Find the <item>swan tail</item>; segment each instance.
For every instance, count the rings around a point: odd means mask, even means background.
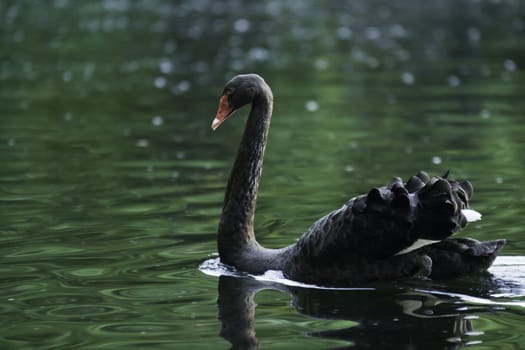
[[[463,229],[469,221],[473,221],[480,218],[480,214],[469,209],[469,201],[473,192],[472,185],[467,181],[456,181],[443,177],[431,177],[424,172],[419,172],[405,183],[399,178],[394,178],[389,185],[379,188],[374,188],[364,197],[357,197],[346,204],[351,205],[354,216],[352,232],[365,232],[368,239],[373,240],[372,250],[377,250],[379,256],[401,255],[442,240]]]
[[[437,243],[424,247],[417,251],[418,254],[422,254],[428,256],[432,261],[432,271],[430,277],[434,279],[441,279],[452,278],[464,275],[468,275],[485,273],[492,264],[500,251],[506,243],[506,240],[502,239],[481,242],[477,240],[469,238],[457,238],[455,239],[447,239]]]
[[[468,181],[459,182],[439,177],[432,177],[425,185],[414,193],[416,195],[414,199],[415,209],[415,230],[419,232],[418,238],[432,240],[442,240],[464,228],[469,221],[463,210],[469,208],[469,200],[472,194],[472,187]]]

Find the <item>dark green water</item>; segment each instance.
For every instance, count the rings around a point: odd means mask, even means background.
[[[326,1],[67,1],[0,1],[0,345],[1,349],[224,349],[232,344],[245,349],[258,342],[265,349],[371,348],[414,349],[517,349],[525,347],[525,243],[525,189],[522,182],[525,171],[525,3],[521,1]],[[197,269],[202,262],[216,256],[215,236],[225,183],[242,132],[244,111],[213,133],[210,126],[225,80],[240,72],[258,72],[274,89],[275,107],[256,216],[256,232],[261,242],[273,248],[291,243],[317,218],[371,187],[387,183],[394,174],[406,178],[421,169],[437,175],[451,169],[455,178],[468,178],[475,185],[474,207],[484,214],[483,221],[471,226],[462,234],[480,239],[507,238],[509,242],[491,276],[436,283],[397,283],[354,290],[319,290],[228,276],[210,276]],[[256,311],[250,300],[255,291]]]

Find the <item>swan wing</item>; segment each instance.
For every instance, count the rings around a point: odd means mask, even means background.
[[[406,254],[427,245],[435,243],[443,240],[465,227],[468,221],[462,210],[468,208],[468,200],[472,192],[471,184],[458,182],[439,177],[430,178],[424,173],[420,173],[405,183],[395,177],[390,184],[384,187],[370,189],[368,194],[354,197],[340,208],[328,214],[315,222],[298,241],[292,253],[290,271],[304,279],[306,274],[310,275],[332,273],[340,275],[339,279],[353,278],[357,275],[366,279],[408,277],[419,274],[430,274],[432,262],[415,258],[412,254]]]
[[[468,221],[462,211],[468,207],[468,193],[460,183],[439,177],[430,178],[424,173],[420,173],[404,184],[399,178],[394,178],[388,186],[371,189],[368,194],[352,198],[346,204],[315,222],[297,243],[311,255],[328,257],[341,254],[356,254],[376,258],[382,258],[411,251],[444,239],[465,227]]]

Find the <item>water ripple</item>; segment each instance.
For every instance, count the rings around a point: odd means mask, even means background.
[[[128,334],[159,334],[171,332],[176,329],[176,325],[157,322],[143,322],[137,321],[139,322],[127,323],[129,322],[114,323],[110,323],[102,325],[101,326],[92,328],[92,332],[97,334],[102,333],[107,333],[111,334],[115,333]]]
[[[35,348],[36,343],[40,345],[39,348],[59,348],[61,347],[68,348],[67,344],[71,344],[71,340],[73,331],[66,328],[62,325],[58,324],[44,324],[39,321],[34,322],[25,322],[24,327],[8,326],[3,329],[3,333],[6,334],[3,338],[16,344],[16,348],[21,348],[25,346],[28,348]]]
[[[74,305],[69,305],[59,306],[51,308],[44,313],[47,315],[61,319],[75,320],[79,320],[105,318],[108,316],[126,311],[128,309],[111,305],[89,304],[78,304]]]
[[[186,295],[189,292],[183,289],[174,288],[173,286],[157,285],[154,284],[150,286],[142,286],[119,288],[114,288],[101,290],[100,293],[107,296],[110,296],[115,299],[132,301],[144,303],[150,302],[153,303],[179,298]]]

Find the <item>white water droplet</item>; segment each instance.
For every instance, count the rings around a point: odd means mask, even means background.
[[[172,87],[171,91],[176,95],[186,92],[191,89],[191,84],[189,81],[183,80],[184,81],[180,81],[179,83]]]
[[[136,146],[139,147],[148,147],[149,145],[149,141],[146,139],[140,139],[136,141]]]
[[[404,37],[408,34],[407,33],[406,29],[402,26],[398,24],[395,24],[389,28],[389,31],[388,31],[391,36],[399,38]]]
[[[459,86],[461,82],[459,78],[460,77],[458,77],[454,75],[450,75],[447,79],[450,86],[455,87]]]
[[[480,115],[482,119],[489,119],[491,116],[491,114],[489,110],[485,109],[484,109],[480,111]]]
[[[380,38],[381,37],[381,33],[379,29],[375,27],[367,27],[365,31],[365,37],[370,40],[376,40]]]
[[[403,83],[407,85],[411,85],[415,82],[415,78],[413,74],[414,73],[408,72],[403,72],[401,76],[401,79]]]
[[[72,72],[70,71],[65,71],[62,76],[63,81],[68,82],[72,80]]]
[[[173,70],[173,64],[169,61],[165,60],[167,61],[163,61],[159,64],[159,68],[162,73],[166,74],[170,74]]]
[[[349,40],[352,36],[352,30],[349,28],[344,26],[340,26],[342,27],[337,28],[336,33],[337,37],[341,40]]]
[[[246,32],[250,29],[251,25],[250,21],[246,19],[242,18],[235,21],[233,27],[234,25],[234,30],[240,33],[242,33]]]
[[[318,110],[319,109],[319,105],[316,101],[310,100],[311,101],[307,101],[305,105],[306,110],[310,112],[314,112]]]
[[[478,42],[481,38],[481,33],[478,28],[472,27],[468,29],[467,34],[469,40],[473,42]]]
[[[154,81],[154,86],[160,89],[165,87],[167,83],[167,79],[164,77],[156,77]]]
[[[517,68],[517,66],[515,62],[511,59],[506,59],[504,62],[504,68],[509,71],[515,71]]]
[[[314,63],[314,67],[318,70],[325,70],[329,65],[327,60],[323,58],[317,58]]]
[[[163,124],[163,117],[161,116],[154,116],[152,119],[152,124],[156,126],[159,126]]]
[[[260,47],[253,47],[255,48],[251,48],[248,52],[248,57],[253,60],[256,61],[266,61],[269,57],[269,53],[267,49]]]

